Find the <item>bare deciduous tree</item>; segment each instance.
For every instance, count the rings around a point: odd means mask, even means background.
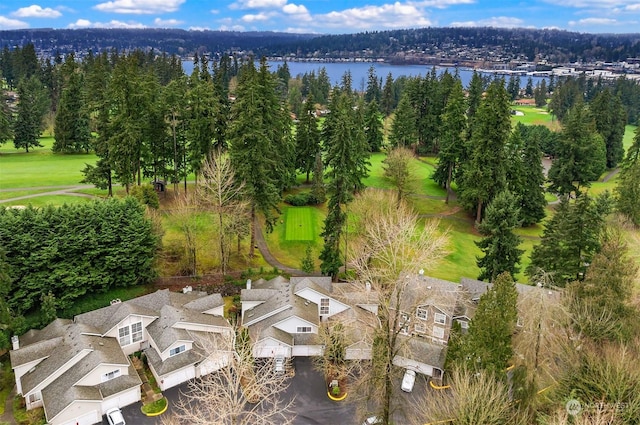
[[[415,292],[425,288],[417,288],[404,275],[411,274],[416,275],[419,269],[430,269],[445,255],[448,237],[439,230],[437,221],[427,221],[422,226],[417,215],[403,202],[397,203],[389,193],[373,190],[366,190],[357,197],[353,204],[353,209],[358,210],[361,220],[355,224],[349,253],[352,268],[355,272],[354,286],[364,291],[367,287],[371,294],[377,294],[378,320],[374,321],[372,361],[364,364],[355,382],[356,390],[351,394],[358,394],[362,405],[369,411],[373,408],[385,424],[389,424],[395,407],[393,401],[397,392],[398,368],[394,366],[394,358],[410,349],[406,339],[401,336],[404,318],[402,312],[414,312],[422,295]],[[458,289],[452,285],[452,291]]]
[[[228,155],[218,149],[210,154],[203,165],[201,172],[202,177],[198,182],[198,189],[199,201],[212,210],[217,217],[219,240],[220,267],[223,274],[226,272],[230,257],[232,236],[242,233],[241,228],[248,226],[248,205],[242,198],[243,185],[237,180]]]
[[[452,423],[458,425],[512,425],[523,424],[512,402],[507,385],[488,372],[475,373],[464,369],[454,369],[449,375],[450,388],[445,390],[430,391],[415,403],[416,411],[412,422],[417,425],[422,425],[426,423]]]
[[[193,197],[186,193],[181,195],[177,194],[174,206],[171,213],[176,219],[177,225],[184,235],[184,245],[187,263],[187,270],[181,270],[181,272],[186,272],[193,276],[197,275],[197,267],[198,241],[197,236],[199,229],[199,225],[196,214],[197,208],[194,202]]]
[[[172,414],[162,419],[162,425],[290,425],[295,416],[292,410],[294,399],[287,399],[283,395],[290,383],[290,375],[276,372],[272,359],[254,360],[250,354],[252,349],[248,347],[218,359],[227,365],[218,371],[189,382],[189,390],[181,395]],[[216,350],[220,350],[221,338],[195,338],[196,343],[204,358],[208,358]]]

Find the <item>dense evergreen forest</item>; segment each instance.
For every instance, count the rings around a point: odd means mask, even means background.
[[[257,55],[277,56],[294,55],[300,57],[324,58],[359,57],[385,58],[389,61],[407,61],[401,53],[409,52],[469,60],[500,60],[519,59],[526,60],[543,59],[555,64],[575,62],[618,61],[640,57],[640,34],[594,34],[552,30],[488,28],[448,28],[444,27],[365,32],[356,34],[328,35],[261,32],[189,31],[178,29],[31,29],[0,31],[0,46],[21,47],[32,42],[37,50],[52,55],[57,51],[61,53],[99,51],[111,49],[124,50],[142,49],[186,56],[206,52],[219,53],[229,51],[250,51]]]

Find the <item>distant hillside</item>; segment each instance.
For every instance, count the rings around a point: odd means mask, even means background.
[[[163,51],[170,54],[191,55],[196,52],[250,51],[257,55],[278,56],[292,55],[309,58],[347,58],[359,57],[382,58],[390,62],[459,61],[499,61],[545,59],[551,63],[588,62],[602,61],[613,62],[640,57],[640,33],[630,34],[593,34],[551,30],[487,28],[427,28],[369,32],[353,34],[331,35],[296,34],[268,32],[189,31],[177,29],[33,29],[0,31],[0,46],[23,46],[29,42],[33,43],[37,51],[45,53],[97,50],[113,49],[138,49]]]
[[[380,57],[393,61],[403,61],[409,54],[423,55],[456,57],[465,60],[492,59],[497,60],[518,59],[533,60],[537,57],[546,59],[554,63],[606,61],[608,62],[619,61],[640,56],[640,33],[630,34],[592,34],[553,30],[513,29],[495,28],[423,28],[338,35],[328,35],[294,42],[295,46],[284,46],[278,53],[283,54],[297,51],[298,55],[313,57],[338,57],[356,54],[360,56]]]
[[[73,51],[78,52],[91,50],[98,51],[114,48],[120,50],[141,49],[146,50],[153,49],[171,54],[190,55],[196,52],[225,52],[233,50],[250,50],[259,51],[268,50],[271,46],[288,44],[309,39],[318,35],[268,32],[195,31],[175,29],[48,29],[29,29],[0,31],[0,47],[23,46],[29,42],[33,43],[37,51],[55,53],[56,49],[63,53]]]

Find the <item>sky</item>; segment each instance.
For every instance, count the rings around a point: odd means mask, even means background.
[[[1,0],[0,5],[0,30],[28,28],[177,28],[192,30],[273,31],[299,33],[338,34],[380,30],[427,27],[484,26],[514,28],[551,28],[590,33],[619,33],[640,32],[640,0],[418,0],[412,1],[368,0],[180,0],[32,0]]]

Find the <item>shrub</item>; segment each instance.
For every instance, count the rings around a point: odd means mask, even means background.
[[[284,203],[285,202],[293,206],[297,206],[316,205],[321,203],[316,194],[309,192],[299,192],[301,193],[287,195],[284,199]]]

